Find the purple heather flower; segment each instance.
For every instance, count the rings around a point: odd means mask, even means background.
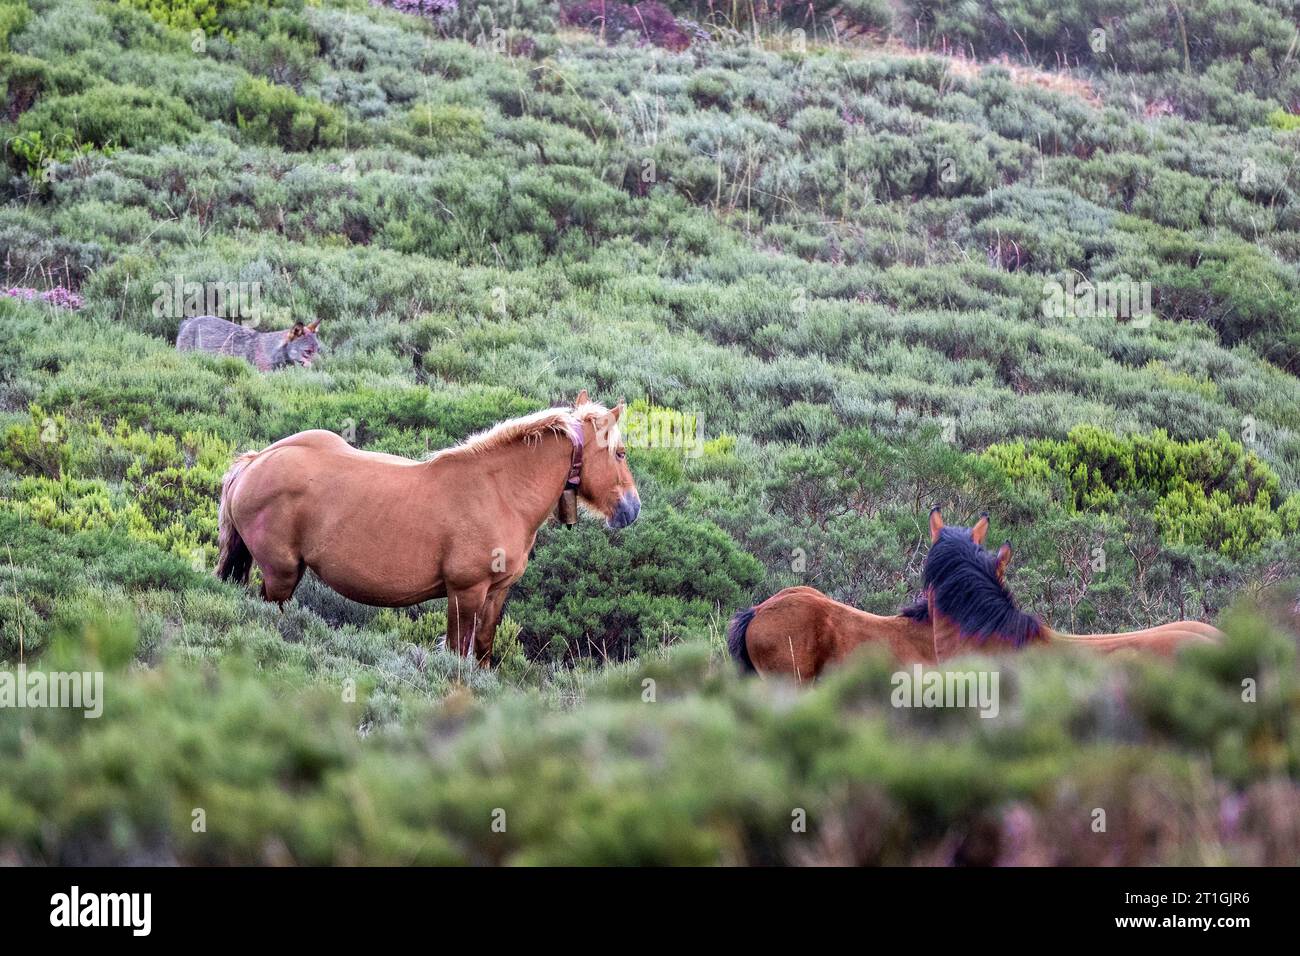
[[[0,295],[25,301],[34,301],[38,299],[52,306],[73,310],[80,309],[84,304],[84,299],[80,294],[61,286],[50,289],[43,292],[34,288],[14,286],[0,291]]]

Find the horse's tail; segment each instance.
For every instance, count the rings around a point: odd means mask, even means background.
[[[251,553],[234,525],[230,512],[230,496],[236,479],[261,452],[247,452],[236,457],[234,461],[222,479],[218,517],[218,533],[219,555],[216,570],[216,576],[223,580],[234,580],[239,583],[247,583],[253,561]]]
[[[731,655],[738,664],[742,673],[757,672],[749,654],[746,637],[748,628],[756,612],[756,607],[752,606],[746,609],[738,611],[730,621],[727,632],[727,644]]]
[[[1181,646],[1187,644],[1217,643],[1224,637],[1223,633],[1213,626],[1198,621],[1184,620],[1134,631],[1099,635],[1080,635],[1068,634],[1045,629],[1048,641],[1079,645],[1105,652],[1129,649],[1144,649],[1163,654],[1171,654]]]

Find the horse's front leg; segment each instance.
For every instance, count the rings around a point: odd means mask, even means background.
[[[475,655],[481,667],[490,667],[495,631],[499,623],[503,606],[510,587],[506,586],[488,594],[484,603],[481,623],[475,637]]]
[[[448,588],[447,623],[447,648],[456,654],[464,657],[476,644],[478,635],[483,626],[485,605],[487,600],[488,581],[466,588]]]

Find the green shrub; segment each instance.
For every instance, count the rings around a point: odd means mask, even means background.
[[[0,53],[8,51],[10,38],[12,34],[22,29],[32,15],[26,0],[3,0],[0,4]]]
[[[326,104],[300,96],[289,88],[272,83],[259,77],[251,77],[240,81],[235,87],[232,118],[248,141],[276,145],[284,149],[298,151],[337,145],[342,141],[344,121],[337,111]]]
[[[21,137],[36,138],[45,144],[55,158],[61,159],[70,151],[80,147],[99,149],[114,148],[144,148],[185,141],[202,127],[191,109],[178,98],[132,85],[100,84],[79,93],[43,97],[18,120],[18,129]]]
[[[0,848],[19,861],[116,863],[151,856],[185,864],[291,863],[666,864],[819,863],[904,864],[980,855],[981,862],[1049,861],[1060,864],[1251,862],[1259,844],[1274,844],[1259,786],[1287,778],[1300,763],[1300,741],[1287,707],[1298,687],[1294,645],[1260,608],[1244,609],[1227,622],[1228,641],[1168,663],[1031,652],[1001,661],[1001,708],[1024,719],[982,720],[974,710],[890,707],[892,662],[870,653],[796,697],[772,682],[742,681],[709,649],[693,644],[631,666],[611,666],[581,686],[582,707],[556,706],[535,694],[481,700],[464,686],[413,724],[357,734],[396,699],[362,666],[285,687],[266,681],[260,630],[246,618],[224,623],[241,634],[245,649],[199,668],[176,664],[114,671],[101,720],[54,708],[25,709],[0,725]],[[67,600],[57,640],[62,667],[121,666],[120,651],[146,636],[121,618],[118,601]],[[990,849],[964,836],[977,826],[991,826],[1012,807],[1031,842]],[[1223,793],[1205,780],[1230,788],[1246,810],[1230,828],[1205,828],[1222,811]],[[1116,810],[1105,834],[1076,826],[1098,804]],[[1244,705],[1243,673],[1276,690]],[[217,605],[191,602],[188,618],[216,624]],[[791,805],[806,809],[809,833],[790,836]],[[845,839],[862,822],[890,839]],[[508,817],[504,833],[484,825],[500,807]],[[345,674],[354,682],[355,701],[339,692]],[[192,827],[195,806],[205,810],[203,833]],[[357,791],[366,794],[367,814],[355,813]],[[429,655],[425,669],[452,664]]]
[[[159,22],[186,32],[199,28],[210,35],[220,32],[224,14],[245,10],[254,6],[252,0],[119,0],[126,5],[145,12]]]
[[[215,520],[220,481],[233,456],[232,446],[209,435],[187,433],[179,440],[168,434],[147,434],[121,420],[110,430],[97,421],[70,427],[64,415],[48,416],[40,408],[32,408],[32,423],[9,426],[0,445],[0,465],[31,476],[17,481],[5,506],[50,528],[70,532],[114,528],[123,529],[133,537],[190,560],[198,571],[215,561]]]
[[[0,100],[8,117],[17,117],[28,110],[41,96],[49,94],[65,94],[79,92],[84,88],[85,78],[75,70],[62,65],[53,65],[44,60],[19,54],[0,53]]]
[[[1269,124],[1272,128],[1286,132],[1291,132],[1296,130],[1300,130],[1300,114],[1290,113],[1279,108],[1269,115],[1268,120]]]
[[[437,151],[474,152],[486,145],[487,137],[484,119],[481,112],[461,106],[420,104],[413,108],[406,118],[407,126],[412,133],[429,140]]]
[[[619,660],[653,645],[703,633],[738,607],[761,576],[758,562],[738,549],[728,535],[711,522],[690,517],[670,508],[645,512],[639,520],[613,538],[594,521],[584,520],[572,529],[552,528],[541,533],[534,557],[509,603],[509,614],[522,626],[524,646],[534,654],[545,652],[553,657],[590,656]]]
[[[1253,452],[1248,452],[1222,432],[1215,438],[1192,442],[1175,442],[1161,429],[1146,435],[1119,436],[1094,426],[1078,426],[1062,441],[1047,439],[990,446],[984,457],[998,466],[1014,484],[1060,490],[1069,509],[1112,511],[1120,494],[1149,495],[1156,500],[1154,516],[1167,542],[1197,544],[1237,557],[1258,550],[1263,543],[1300,530],[1294,519],[1300,506],[1300,494],[1283,495],[1277,474]]]
[[[838,6],[852,23],[868,28],[887,31],[894,25],[894,7],[886,0],[847,0]],[[828,11],[834,8],[827,4]]]

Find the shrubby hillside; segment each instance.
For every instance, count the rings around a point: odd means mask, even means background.
[[[108,672],[105,715],[0,711],[0,860],[59,862],[1293,862],[1300,858],[1294,827],[1300,754],[1296,650],[1300,569],[1300,8],[1290,0],[948,3],[916,0],[754,5],[724,16],[717,4],[434,0],[0,0],[0,125],[4,143],[0,319],[0,661]],[[439,649],[444,607],[381,611],[349,603],[309,579],[284,613],[212,578],[218,483],[232,455],[306,428],[329,428],[368,448],[415,457],[586,388],[599,399],[701,423],[699,446],[630,449],[645,511],[627,530],[545,528],[497,637],[497,669],[478,673]],[[810,690],[738,680],[720,638],[730,613],[789,584],[808,584],[872,612],[889,613],[918,589],[926,513],[938,502],[954,522],[990,510],[993,540],[1014,542],[1010,582],[1022,603],[1065,631],[1116,630],[1187,616],[1222,622],[1231,640],[1172,665],[1037,654],[1002,663],[1002,717],[890,709],[888,662],[870,657]],[[321,319],[322,361],[277,372],[173,349],[180,311],[159,304],[185,282],[257,288],[264,330]],[[1089,811],[1109,807],[1110,831],[1092,833]]]

